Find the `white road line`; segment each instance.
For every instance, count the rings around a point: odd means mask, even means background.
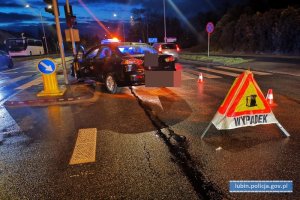
[[[199,76],[199,74],[200,72],[195,70],[184,68],[183,70],[186,72],[193,74],[197,76]],[[211,79],[216,78],[223,78],[220,76],[214,75],[203,73],[202,72],[203,77],[208,78],[213,78]]]
[[[6,75],[9,74],[13,74],[18,73],[20,72],[1,72],[0,74],[4,74]]]
[[[2,72],[0,72],[0,74],[12,71],[18,70],[18,68],[14,68],[12,69],[6,70]]]
[[[194,78],[189,76],[183,73],[182,74],[182,80],[187,80],[196,79]]]
[[[225,75],[236,77],[240,75],[241,74],[237,74],[235,73],[222,71],[210,68],[202,67],[198,67],[198,69],[206,71],[215,73]]]
[[[16,122],[11,116],[8,112],[4,107],[0,106],[0,117],[1,121],[0,126],[0,134],[4,135],[6,134],[20,132],[21,130],[17,123]],[[6,131],[3,131],[4,130]]]
[[[218,66],[214,68],[223,69],[230,70],[232,71],[243,72],[246,70],[244,69],[235,68],[222,66]],[[263,72],[253,71],[251,70],[251,71],[253,74],[262,75],[273,75],[270,73]]]
[[[16,88],[16,89],[23,90],[24,90],[34,85],[38,85],[42,83],[42,77],[38,77],[37,79],[31,81]]]
[[[34,71],[24,71],[20,72],[23,74],[24,73],[37,73],[39,71],[36,70]]]
[[[96,161],[96,145],[97,129],[95,128],[88,128],[86,129],[79,129],[77,138],[73,153],[69,163],[70,165],[94,162]]]
[[[13,83],[17,83],[16,82],[24,79],[29,77],[31,76],[22,76],[12,79],[9,80],[3,83],[0,83],[0,88]]]

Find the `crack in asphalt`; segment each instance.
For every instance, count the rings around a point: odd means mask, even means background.
[[[146,147],[146,143],[147,142],[143,141],[144,145],[144,151],[146,155],[145,155],[148,165],[149,169],[151,170],[152,174],[159,177],[160,176],[159,173],[157,173],[155,169],[152,167],[150,159],[151,158],[150,153],[147,149]]]
[[[188,144],[185,137],[177,134],[164,122],[156,115],[153,113],[151,108],[144,103],[134,91],[132,87],[129,88],[132,94],[136,99],[138,103],[145,113],[150,120],[153,125],[157,130],[156,135],[160,137],[167,146],[172,156],[171,158],[178,166],[180,168],[191,184],[199,199],[213,199],[215,200],[228,199],[218,186],[213,183],[206,178],[203,172],[199,171],[195,163],[192,159],[188,150]],[[168,135],[162,132],[161,128],[166,128]]]

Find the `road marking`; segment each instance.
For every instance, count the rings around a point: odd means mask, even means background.
[[[12,79],[9,80],[3,83],[0,83],[0,88],[4,86],[8,85],[12,83],[15,83],[26,78],[31,77],[29,76],[22,76]]]
[[[0,74],[12,71],[18,70],[18,68],[14,68],[12,69],[6,70],[2,72],[0,72]]]
[[[86,163],[93,162],[95,162],[96,158],[96,143],[97,129],[95,128],[89,128],[87,129],[79,129],[77,138],[73,153],[69,163],[70,165]]]
[[[189,76],[182,73],[181,77],[182,75],[182,80],[187,80],[196,79],[194,78]]]
[[[20,72],[1,72],[0,74],[15,74]]]
[[[238,74],[230,72],[222,71],[210,68],[202,67],[198,67],[198,69],[206,71],[220,74],[225,75],[236,77],[240,75],[241,74]]]
[[[38,85],[42,83],[42,77],[38,77],[37,79],[31,81],[16,88],[16,89],[23,90],[24,90],[34,85]]]
[[[195,75],[198,76],[199,76],[199,71],[197,71],[190,69],[185,68],[184,71]],[[203,73],[202,72],[203,77],[208,78],[223,78],[220,76],[214,75]]]
[[[34,71],[23,71],[20,73],[37,73],[39,71],[36,70]]]
[[[246,69],[235,68],[222,66],[218,66],[214,68],[222,69],[231,70],[231,71],[244,72],[245,70]],[[271,73],[261,72],[249,70],[254,74],[261,75],[272,75]]]
[[[14,119],[11,116],[8,112],[4,107],[0,106],[0,117],[1,121],[0,126],[0,133],[1,135],[10,134],[16,133],[21,131],[20,127],[18,125]]]

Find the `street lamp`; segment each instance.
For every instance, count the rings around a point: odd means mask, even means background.
[[[125,40],[125,34],[124,21],[120,20],[120,21],[122,24],[123,38],[125,43],[126,38]],[[113,13],[113,17],[117,17],[118,15],[115,13]]]
[[[48,54],[48,53],[47,38],[46,38],[44,26],[43,19],[42,15],[40,11],[38,11],[39,13],[40,18],[42,26],[43,34],[43,38],[45,43],[46,49],[46,54]],[[33,8],[28,4],[27,5],[26,3],[25,8]]]
[[[165,0],[163,0],[163,4],[164,14],[164,41],[166,44],[167,40],[166,26],[166,19],[165,6]]]

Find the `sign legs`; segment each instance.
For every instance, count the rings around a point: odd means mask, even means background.
[[[284,136],[289,137],[290,137],[290,135],[279,122],[277,123],[276,124],[280,130],[281,130],[284,135]]]
[[[206,133],[209,129],[212,124],[212,122],[210,122],[207,128],[206,128],[201,136],[201,139],[203,139],[203,137],[204,137]]]

